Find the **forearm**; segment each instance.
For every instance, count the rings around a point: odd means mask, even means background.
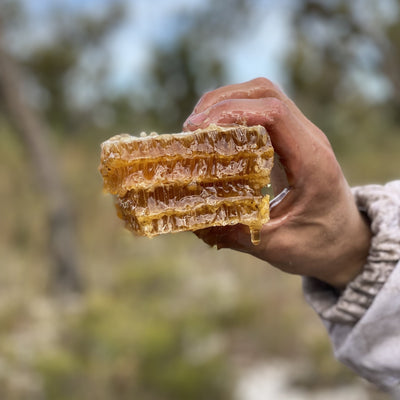
[[[378,384],[388,387],[394,387],[400,384],[400,338],[399,334],[400,306],[400,220],[399,216],[400,204],[400,180],[384,186],[373,185],[353,189],[358,206],[364,209],[371,222],[371,244],[365,264],[361,272],[349,283],[344,291],[340,293],[329,286],[315,279],[305,278],[304,283],[305,296],[326,324],[334,346],[336,357],[355,370],[362,376]]]

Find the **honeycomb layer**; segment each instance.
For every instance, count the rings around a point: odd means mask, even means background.
[[[193,181],[215,181],[232,177],[247,175],[249,180],[263,184],[269,173],[272,163],[273,150],[269,138],[262,126],[252,127],[223,128],[212,125],[208,128],[189,133],[154,135],[143,137],[137,137],[125,134],[115,136],[102,144],[102,149],[100,171],[103,177],[105,190],[113,194],[124,195],[128,190],[135,189],[139,187],[149,189],[166,183],[187,184]]]
[[[252,242],[257,244],[261,227],[269,218],[268,196],[262,197],[261,189],[268,184],[273,160],[273,149],[268,135],[262,126],[248,127],[240,126],[224,128],[211,125],[208,129],[187,133],[158,135],[154,134],[141,138],[128,135],[117,135],[102,144],[101,163],[99,168],[104,180],[104,190],[115,195],[116,205],[120,217],[125,220],[127,227],[135,233],[151,237],[159,234],[239,223],[248,225],[252,234]]]

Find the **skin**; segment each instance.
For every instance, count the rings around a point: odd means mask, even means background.
[[[371,234],[368,221],[359,213],[349,187],[325,134],[306,118],[292,101],[272,82],[264,78],[258,78],[248,82],[222,87],[203,95],[184,124],[184,131],[206,128],[210,123],[221,125],[235,124],[262,125],[267,129],[279,160],[273,168],[271,181],[274,193],[280,193],[285,187],[289,189],[283,200],[271,208],[270,221],[263,226],[261,233],[261,243],[256,246],[251,243],[248,226],[241,225],[207,228],[195,233],[208,244],[220,248],[229,248],[253,255],[288,273],[314,277],[329,284],[338,289],[343,289],[362,269],[367,257],[371,238]]]

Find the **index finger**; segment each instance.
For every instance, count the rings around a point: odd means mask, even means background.
[[[303,122],[308,124],[310,122],[298,108],[292,100],[286,96],[280,88],[271,81],[265,78],[257,78],[246,82],[225,86],[206,93],[202,96],[196,105],[191,115],[184,124],[184,128],[191,129],[189,121],[190,121],[191,117],[204,111],[216,104],[227,100],[236,99],[250,99],[275,98],[283,102],[296,117],[300,118]]]
[[[204,112],[196,115],[202,119],[202,121],[197,121],[198,128],[205,128],[211,124],[221,125],[219,126],[237,124],[252,126],[257,125],[263,125],[268,131],[275,150],[279,155],[281,161],[285,168],[288,180],[291,185],[295,183],[303,168],[303,155],[308,153],[307,149],[312,148],[312,144],[314,139],[283,102],[273,97],[268,98],[246,99],[231,99],[219,102],[209,108]]]

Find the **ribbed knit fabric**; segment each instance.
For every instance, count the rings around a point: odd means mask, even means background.
[[[400,258],[400,181],[394,181],[383,186],[379,185],[369,185],[352,189],[358,208],[367,215],[371,222],[372,239],[367,262],[362,271],[353,281],[349,283],[343,292],[339,293],[327,285],[313,278],[305,278],[303,284],[306,298],[323,320],[331,322],[349,324],[354,325],[361,318],[372,303],[392,272]]]

